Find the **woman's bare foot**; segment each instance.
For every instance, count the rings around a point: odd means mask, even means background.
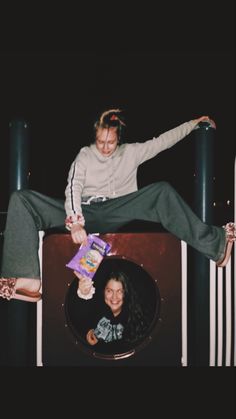
[[[16,284],[15,286],[16,290],[19,289],[25,289],[32,292],[36,292],[40,290],[41,286],[41,281],[40,279],[22,278],[17,278],[16,280]]]
[[[236,240],[236,224],[232,222],[230,222],[223,226],[224,230],[225,228],[226,236],[226,242],[224,255],[222,259],[216,262],[216,265],[219,267],[225,267],[227,264],[230,258],[233,245]]]
[[[29,302],[36,302],[40,300],[42,296],[39,290],[41,286],[41,282],[39,279],[21,278],[0,278],[0,297],[8,300],[15,299],[24,301]]]

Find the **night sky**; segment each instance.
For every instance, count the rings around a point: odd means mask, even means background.
[[[1,190],[0,211],[6,211],[9,196],[9,122],[17,118],[22,118],[28,122],[30,129],[30,172],[29,187],[49,195],[63,198],[69,166],[81,147],[93,141],[93,123],[98,114],[108,107],[121,107],[125,111],[127,126],[125,137],[126,141],[144,141],[184,122],[202,115],[209,115],[217,124],[214,158],[215,174],[215,200],[225,204],[228,199],[233,200],[233,178],[235,147],[235,73],[232,17],[229,10],[221,15],[217,8],[209,20],[210,8],[194,17],[175,21],[172,14],[167,20],[168,25],[163,25],[159,16],[154,26],[152,21],[147,30],[140,30],[137,25],[134,33],[125,20],[125,30],[109,37],[102,24],[103,31],[99,33],[98,42],[94,44],[94,35],[84,37],[84,43],[61,43],[62,36],[57,39],[58,43],[40,43],[41,37],[28,48],[23,48],[27,43],[17,44],[17,39],[1,52],[0,104],[1,114],[0,126],[1,146]],[[192,203],[194,164],[194,143],[192,136],[143,165],[138,172],[138,185],[142,186],[153,181],[164,180],[170,181],[188,202]]]

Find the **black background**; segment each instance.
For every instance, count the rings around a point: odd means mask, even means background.
[[[108,5],[99,11],[94,4],[91,13],[80,8],[73,16],[72,11],[59,19],[56,14],[63,10],[39,11],[25,24],[25,20],[17,19],[17,10],[11,16],[11,25],[6,27],[3,37],[6,42],[0,51],[1,64],[0,97],[1,179],[0,183],[1,197],[0,210],[6,211],[9,195],[9,122],[15,118],[24,118],[30,127],[30,178],[29,187],[49,195],[63,198],[69,166],[81,147],[93,141],[93,124],[97,115],[105,109],[114,106],[124,108],[127,124],[126,141],[144,141],[184,122],[202,115],[209,115],[217,124],[214,158],[215,174],[215,200],[219,205],[221,213],[216,222],[225,222],[230,208],[232,213],[235,146],[235,92],[234,39],[233,2],[229,1],[223,9],[212,2],[196,3],[191,10],[181,2],[177,4],[167,3],[146,8],[136,5],[128,10],[121,4],[112,7]],[[191,135],[189,140],[184,141],[140,167],[138,176],[139,186],[158,180],[169,180],[191,205],[194,177],[194,142]]]

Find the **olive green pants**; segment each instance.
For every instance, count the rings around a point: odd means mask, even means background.
[[[225,245],[225,230],[220,227],[207,225],[200,220],[172,186],[166,182],[157,182],[124,196],[105,201],[82,206],[85,219],[85,228],[88,233],[112,233],[131,221],[136,220],[141,220],[159,223],[168,231],[209,258],[215,261],[223,257]],[[4,236],[1,277],[17,277],[40,278],[40,271],[38,255],[39,238],[38,231],[64,226],[65,217],[64,200],[51,198],[35,191],[26,189],[13,192],[10,199]]]

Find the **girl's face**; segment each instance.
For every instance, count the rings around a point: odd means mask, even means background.
[[[114,279],[110,279],[107,283],[104,292],[104,296],[105,302],[110,308],[114,316],[117,316],[121,311],[124,300],[124,291],[123,286],[121,282]]]
[[[117,148],[118,140],[117,128],[116,127],[112,127],[110,128],[100,128],[97,130],[95,143],[98,150],[102,155],[107,157],[111,155],[116,149]]]

